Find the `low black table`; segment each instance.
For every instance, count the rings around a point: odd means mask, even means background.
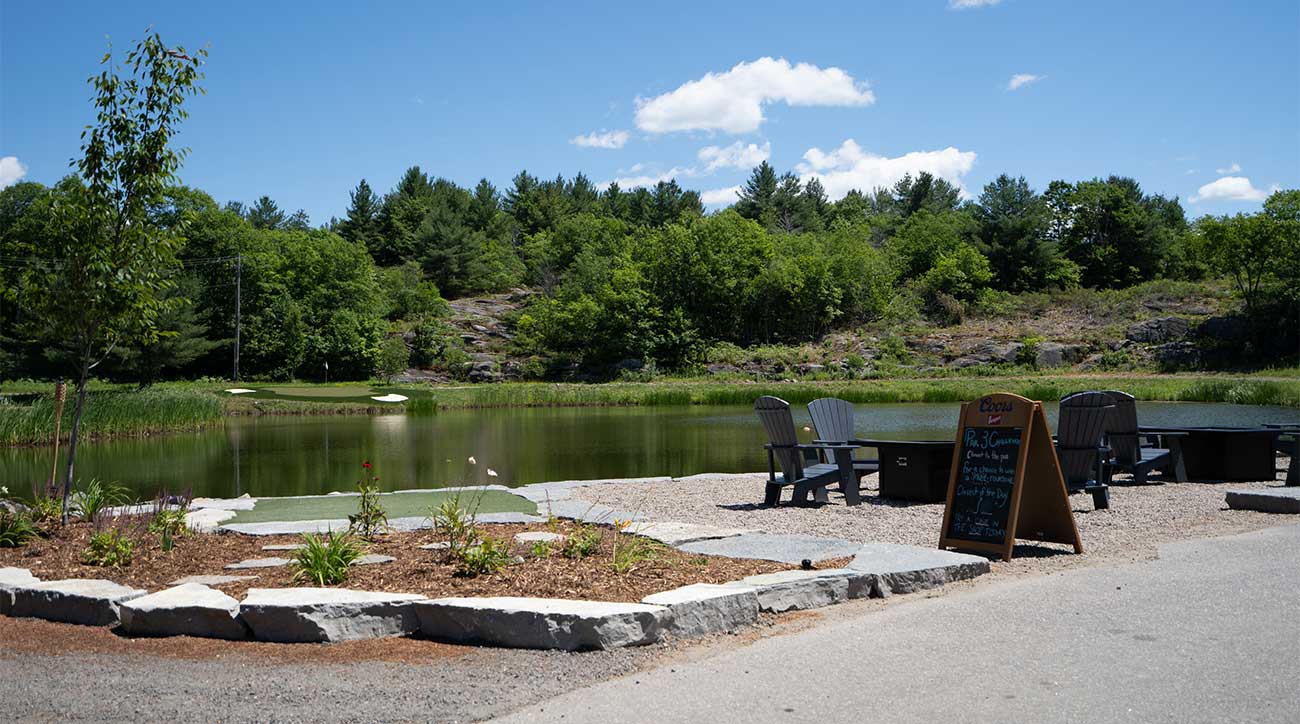
[[[1276,478],[1275,448],[1281,429],[1266,427],[1209,427],[1141,427],[1140,434],[1145,435],[1173,432],[1186,433],[1181,442],[1181,450],[1188,481],[1226,482],[1268,481]]]
[[[850,443],[877,449],[880,465],[879,489],[881,497],[929,503],[945,502],[955,444],[954,440],[936,441],[889,440],[856,439]]]

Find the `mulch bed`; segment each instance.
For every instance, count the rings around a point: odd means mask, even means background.
[[[365,545],[365,552],[394,556],[396,562],[353,567],[341,587],[373,591],[416,593],[431,597],[468,596],[517,596],[637,602],[647,595],[694,583],[724,583],[752,575],[790,569],[789,565],[768,561],[746,560],[688,554],[666,547],[657,547],[654,557],[619,575],[612,567],[615,534],[611,527],[599,527],[604,536],[597,553],[581,559],[564,558],[557,550],[544,558],[532,558],[526,545],[513,544],[512,551],[525,560],[494,573],[471,578],[457,576],[444,550],[421,550],[418,546],[442,540],[434,531],[388,533]],[[293,551],[263,551],[265,545],[301,543],[300,536],[248,536],[236,534],[196,534],[177,539],[173,551],[163,552],[155,535],[136,533],[137,544],[131,564],[115,569],[82,564],[81,557],[94,530],[90,523],[73,523],[16,549],[0,548],[0,566],[24,567],[43,580],[74,578],[100,578],[151,591],[165,589],[172,581],[191,575],[256,575],[254,580],[213,586],[238,598],[250,587],[271,588],[313,585],[293,580],[294,566],[243,570],[224,570],[225,565],[253,558],[293,558]],[[514,534],[526,531],[550,531],[568,535],[575,525],[565,520],[549,528],[547,524],[479,526],[486,534],[512,542]]]

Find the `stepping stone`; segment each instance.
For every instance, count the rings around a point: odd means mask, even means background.
[[[558,543],[565,540],[565,536],[557,533],[544,531],[534,531],[521,533],[514,535],[514,540],[518,543],[527,545],[538,542],[551,543]]]
[[[545,516],[548,512],[555,517],[573,519],[588,523],[601,524],[613,524],[615,520],[640,521],[646,521],[645,516],[632,512],[618,511],[603,505],[590,503],[582,500],[572,499],[568,500],[553,500],[549,505],[542,503],[538,505],[538,513]]]
[[[294,551],[299,550],[305,547],[303,544],[275,544],[262,546],[261,550],[270,552],[283,551]]]
[[[257,576],[223,575],[193,575],[172,581],[167,585],[176,586],[193,583],[208,586],[221,585],[257,579]]]
[[[953,581],[973,578],[990,572],[990,562],[983,557],[943,550],[884,543],[870,543],[862,546],[847,568],[873,577],[872,592],[873,597],[886,597],[895,593],[902,594],[937,587]]]
[[[450,548],[450,542],[437,542],[419,546],[419,549],[424,550],[445,550]]]
[[[119,622],[119,607],[121,603],[146,595],[147,591],[132,588],[109,581],[97,579],[68,579],[15,586],[11,591],[12,598],[9,615],[16,617],[29,617],[61,622],[100,626],[113,626]]]
[[[396,561],[395,557],[379,554],[365,554],[354,560],[350,565],[355,566],[372,565],[390,563]]]
[[[759,532],[752,529],[719,528],[710,526],[670,521],[637,524],[629,527],[628,532],[655,540],[674,547],[687,543],[705,540],[733,537],[748,533]]]
[[[422,634],[439,639],[461,642],[479,642],[519,648],[577,650],[605,649],[652,643],[660,638],[666,618],[671,615],[666,607],[640,604],[516,597],[492,597],[478,598],[457,597],[422,601],[414,604]]]
[[[1250,490],[1230,490],[1226,492],[1226,502],[1229,508],[1239,510],[1251,510],[1270,513],[1291,514],[1300,514],[1300,487],[1287,487],[1279,488],[1270,488]]]
[[[235,563],[226,565],[224,569],[233,570],[237,570],[263,568],[280,567],[288,565],[293,561],[289,559],[274,557],[260,558],[249,559]]]
[[[804,535],[789,535],[758,533],[748,533],[725,538],[692,542],[677,546],[682,551],[699,554],[724,556],[734,558],[768,560],[797,565],[806,559],[814,562],[834,558],[851,556],[858,552],[862,544],[845,540],[824,538]]]
[[[122,603],[119,612],[123,628],[129,634],[135,636],[170,636],[181,635],[236,640],[248,638],[248,629],[239,618],[239,602],[228,595],[198,583],[188,583]]]
[[[775,613],[824,607],[851,599],[869,597],[874,579],[870,575],[847,569],[829,569],[825,570],[793,570],[750,576],[727,585],[755,590],[760,610]]]
[[[28,569],[12,567],[0,567],[0,615],[7,615],[12,602],[12,588],[40,583],[40,579],[31,574]]]
[[[752,624],[757,620],[760,608],[756,588],[736,584],[726,585],[698,583],[651,595],[642,599],[643,604],[667,607],[672,615],[668,620],[667,630],[678,636],[688,637],[733,630]]]
[[[213,532],[223,523],[235,517],[236,513],[232,510],[213,508],[203,508],[186,513],[185,522],[187,527],[197,532]]]
[[[240,606],[240,617],[247,624],[255,640],[288,643],[318,643],[409,635],[420,628],[414,602],[426,600],[418,594],[394,594],[327,588],[300,588],[266,589],[252,588]]]

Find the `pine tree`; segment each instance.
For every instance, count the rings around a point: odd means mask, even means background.
[[[355,243],[362,244],[374,256],[383,244],[380,230],[381,201],[364,178],[363,178],[350,194],[350,204],[346,219],[339,224],[338,232],[344,238]]]
[[[250,224],[255,228],[265,230],[273,230],[282,228],[286,221],[286,215],[269,196],[262,195],[247,212],[246,217]]]
[[[778,179],[775,170],[767,161],[763,161],[753,172],[739,193],[739,199],[733,207],[742,217],[756,221],[765,226],[769,226],[774,217],[774,201],[778,188]]]

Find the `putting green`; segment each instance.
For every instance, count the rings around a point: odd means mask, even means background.
[[[312,397],[335,398],[364,397],[382,394],[369,387],[355,386],[278,386],[263,388],[280,396],[297,397]]]
[[[258,500],[253,510],[239,511],[231,523],[249,523],[330,519],[343,519],[357,512],[358,495],[337,495],[306,498],[270,498]],[[538,511],[535,504],[519,496],[496,490],[482,491],[464,491],[459,493],[461,508],[479,513],[516,512],[534,514]],[[432,491],[430,492],[386,493],[381,495],[381,502],[389,518],[429,516],[431,507],[440,504],[454,493]]]

